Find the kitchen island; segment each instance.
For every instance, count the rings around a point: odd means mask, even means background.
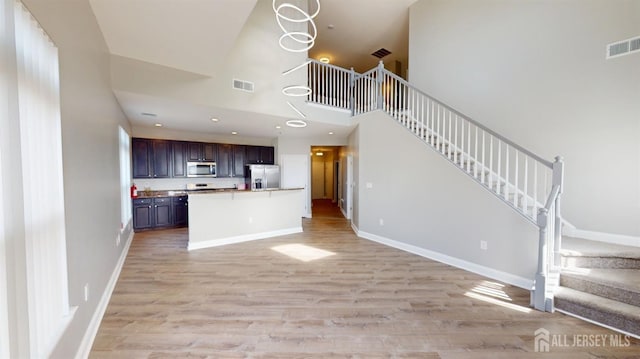
[[[189,250],[205,248],[302,232],[303,188],[280,189],[255,191],[243,190],[209,191],[189,193]]]

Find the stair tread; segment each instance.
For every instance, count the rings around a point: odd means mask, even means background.
[[[561,286],[556,289],[554,296],[556,300],[565,300],[569,302],[573,302],[584,306],[593,308],[603,312],[617,314],[630,319],[640,321],[640,308],[636,306],[580,291]]]
[[[578,257],[582,256],[587,257],[614,257],[623,258],[640,259],[640,248],[637,247],[613,244],[571,237],[562,237],[562,249],[561,254],[564,256],[573,256]]]
[[[563,268],[560,276],[575,278],[594,283],[611,287],[625,290],[636,293],[640,296],[640,269],[607,269],[595,268],[591,269],[573,268]]]

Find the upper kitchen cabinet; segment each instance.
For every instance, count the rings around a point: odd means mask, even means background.
[[[166,178],[171,177],[171,142],[166,140],[152,140],[152,153],[153,157],[152,168],[153,178]]]
[[[152,178],[152,141],[147,139],[132,138],[132,173],[134,178]]]
[[[246,146],[246,164],[274,164],[274,147],[262,146]]]
[[[216,162],[216,144],[212,143],[188,142],[188,161],[209,161]]]
[[[172,154],[171,142],[166,140],[154,140],[150,139],[132,138],[132,170],[133,178],[166,178],[171,177],[171,152]]]
[[[245,156],[246,146],[240,145],[222,144],[218,144],[218,149],[216,166],[218,178],[223,177],[244,177]]]
[[[244,177],[244,168],[246,164],[246,146],[242,145],[233,145],[233,177]]]
[[[173,177],[187,177],[186,169],[186,165],[188,152],[188,142],[172,141],[172,157]]]

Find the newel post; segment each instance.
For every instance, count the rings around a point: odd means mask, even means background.
[[[377,87],[377,109],[382,110],[383,110],[383,103],[384,105],[383,96],[383,91],[384,69],[384,65],[382,60],[378,63],[376,79]]]
[[[546,306],[546,302],[547,256],[547,239],[548,217],[548,210],[545,208],[540,208],[537,217],[537,224],[539,228],[539,240],[538,257],[537,272],[536,272],[534,288],[531,298],[531,303],[535,309],[545,311]]]
[[[560,253],[561,251],[562,227],[561,204],[561,197],[563,192],[564,180],[564,164],[562,156],[556,156],[552,169],[552,179],[553,185],[559,186],[559,191],[554,204],[555,205],[554,232],[554,248],[553,265],[557,267],[561,266],[561,257]]]

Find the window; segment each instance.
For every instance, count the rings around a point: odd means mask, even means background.
[[[30,13],[20,2],[16,2],[14,8],[15,30],[15,47],[17,71],[18,118],[20,129],[20,155],[22,166],[22,185],[29,190],[24,192],[24,218],[25,236],[24,241],[28,298],[30,351],[32,357],[48,357],[51,351],[71,319],[68,297],[68,286],[66,252],[66,241],[62,162],[58,50]]]
[[[127,228],[132,217],[132,212],[130,196],[131,168],[130,161],[130,138],[127,132],[121,127],[119,127],[119,152],[120,174],[121,200],[121,231]]]

